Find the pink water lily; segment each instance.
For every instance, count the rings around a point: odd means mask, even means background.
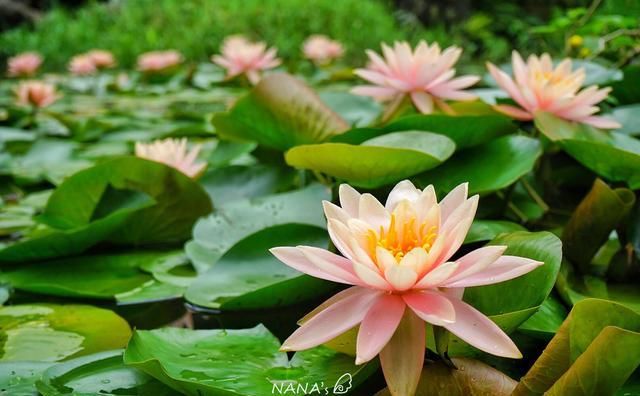
[[[438,203],[433,185],[419,191],[409,180],[396,184],[384,206],[372,195],[359,193],[348,185],[341,185],[339,191],[341,206],[325,201],[324,206],[330,238],[342,256],[320,248],[305,246],[272,248],[271,252],[282,262],[295,269],[315,277],[353,286],[335,295],[306,317],[303,324],[283,343],[282,350],[304,350],[327,342],[358,325],[356,364],[362,364],[379,355],[385,378],[392,394],[406,396],[414,393],[418,383],[425,352],[425,322],[445,328],[463,340],[481,350],[501,357],[520,358],[521,354],[516,346],[496,324],[461,299],[464,288],[501,282],[526,274],[543,263],[526,258],[504,255],[506,246],[485,246],[456,259],[451,259],[462,244],[474,218],[478,202],[478,195],[468,198],[467,184],[459,185]]]
[[[306,58],[320,65],[329,63],[333,60],[339,58],[343,55],[344,51],[342,44],[324,35],[312,35],[305,40],[303,47],[303,53]]]
[[[42,63],[42,58],[37,52],[24,52],[8,59],[7,66],[8,75],[12,77],[27,77],[35,75],[35,74]]]
[[[68,68],[72,74],[80,76],[84,76],[93,74],[98,70],[93,60],[90,56],[86,54],[82,54],[73,57],[70,62]]]
[[[514,79],[491,63],[487,63],[488,70],[498,84],[515,102],[517,106],[502,104],[494,106],[498,111],[519,120],[532,120],[538,111],[549,112],[563,119],[591,125],[598,128],[609,129],[621,128],[620,124],[604,117],[593,115],[600,110],[596,105],[607,97],[612,88],[605,88],[599,89],[596,85],[581,89],[586,76],[584,69],[580,68],[573,71],[571,59],[564,59],[555,68],[549,54],[544,54],[539,57],[534,54],[528,57],[526,64],[517,51],[513,51],[512,60]]]
[[[113,55],[110,51],[99,49],[93,49],[86,53],[86,54],[93,62],[96,68],[101,69],[114,67],[117,64]]]
[[[178,51],[172,50],[167,50],[163,51],[152,51],[140,55],[137,60],[137,69],[146,73],[161,73],[169,70],[181,64],[183,60],[183,56]]]
[[[187,138],[177,139],[168,138],[163,140],[157,140],[151,143],[136,142],[135,151],[136,156],[165,164],[174,168],[192,178],[196,178],[202,174],[206,168],[207,162],[197,162],[197,157],[201,149],[201,145],[196,145],[190,150],[187,148]]]
[[[55,102],[60,96],[57,92],[54,85],[40,81],[23,81],[14,90],[16,97],[16,101],[19,105],[35,107],[36,108],[43,108],[48,106]]]
[[[277,51],[274,47],[268,49],[266,44],[262,42],[252,42],[240,35],[236,35],[225,38],[221,50],[221,54],[212,56],[211,60],[215,63],[227,70],[227,80],[243,74],[244,74],[252,84],[256,84],[260,79],[260,72],[277,67],[282,62],[277,57]]]
[[[477,83],[480,77],[469,75],[454,78],[455,72],[454,66],[463,51],[457,47],[450,47],[442,51],[437,43],[430,45],[424,41],[420,41],[414,51],[407,42],[396,42],[392,48],[382,43],[382,56],[371,50],[366,51],[370,61],[366,69],[355,69],[355,74],[372,84],[354,87],[351,92],[359,95],[370,96],[382,101],[401,98],[408,94],[417,109],[422,113],[432,113],[435,105],[446,111],[451,111],[445,100],[467,101],[476,99],[475,95],[463,90]]]

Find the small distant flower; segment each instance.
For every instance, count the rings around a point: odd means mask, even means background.
[[[17,104],[27,106],[38,108],[43,108],[48,106],[55,102],[60,96],[56,91],[55,86],[41,81],[23,81],[14,89]]]
[[[190,150],[188,150],[186,138],[180,139],[169,139],[157,140],[151,143],[145,143],[137,142],[135,146],[135,152],[136,156],[168,165],[178,170],[191,178],[195,178],[202,174],[207,165],[205,162],[195,162],[202,146],[196,145]]]
[[[99,49],[95,49],[90,51],[86,54],[93,62],[96,68],[101,69],[114,67],[116,63],[115,59],[112,53],[108,51]]]
[[[572,47],[579,47],[583,45],[584,41],[583,37],[579,35],[572,35],[568,40],[568,44]]]
[[[488,70],[498,84],[516,103],[520,107],[509,105],[496,105],[494,109],[518,120],[532,120],[538,111],[549,112],[562,119],[591,125],[597,128],[610,129],[620,128],[620,124],[604,117],[593,115],[600,110],[596,105],[607,97],[612,88],[600,89],[596,86],[590,86],[581,90],[586,75],[583,67],[573,72],[571,59],[565,59],[554,68],[551,57],[546,53],[539,57],[534,55],[530,56],[525,63],[519,53],[514,50],[512,57],[514,79],[492,64],[487,62]]]
[[[260,79],[260,72],[277,67],[282,62],[277,57],[277,50],[274,48],[267,48],[266,44],[262,42],[251,42],[242,36],[237,35],[228,37],[224,41],[221,50],[221,55],[215,55],[210,59],[215,63],[227,70],[227,78],[230,79],[244,73],[252,84],[256,84]]]
[[[424,41],[420,41],[414,51],[407,42],[396,42],[392,48],[383,43],[382,47],[383,57],[371,50],[366,51],[370,61],[367,68],[355,70],[355,74],[374,85],[356,86],[351,92],[359,95],[370,96],[382,101],[395,99],[409,95],[416,108],[422,113],[432,113],[434,104],[444,110],[450,110],[443,100],[457,100],[461,101],[474,100],[477,96],[462,90],[474,85],[480,78],[472,75],[454,78],[455,72],[454,66],[463,51],[458,47],[450,47],[442,51],[437,43],[430,45]]]
[[[8,75],[12,77],[26,77],[35,75],[35,74],[42,63],[42,57],[38,53],[34,52],[26,52],[15,56],[8,59]]]
[[[84,76],[94,74],[97,70],[96,66],[92,58],[87,54],[81,54],[73,57],[70,62],[68,69],[72,74],[80,76]]]
[[[142,54],[138,57],[137,64],[138,70],[148,73],[160,73],[171,69],[177,66],[183,62],[183,56],[178,51],[172,50],[168,50],[164,51],[153,51]]]
[[[455,259],[451,259],[461,246],[474,218],[478,202],[478,195],[468,198],[467,184],[459,185],[438,203],[433,186],[420,190],[407,180],[397,184],[390,193],[384,206],[371,194],[361,194],[344,183],[339,190],[340,206],[323,201],[330,239],[342,256],[321,248],[305,246],[272,248],[271,252],[286,265],[315,277],[352,286],[329,299],[305,319],[304,323],[283,344],[282,349],[287,351],[308,349],[327,342],[358,325],[356,364],[363,364],[379,354],[384,375],[392,395],[410,395],[415,391],[422,368],[425,351],[425,322],[443,327],[463,340],[481,350],[501,357],[522,358],[515,344],[494,322],[462,300],[463,288],[499,283],[528,273],[544,263],[526,258],[504,255],[507,246],[485,246]],[[395,332],[403,320],[408,330]]]
[[[305,57],[317,64],[325,64],[329,63],[333,60],[341,57],[344,52],[343,46],[338,41],[332,40],[328,37],[323,35],[312,35],[303,43],[303,52]]]

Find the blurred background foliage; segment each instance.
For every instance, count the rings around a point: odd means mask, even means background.
[[[180,49],[188,59],[206,61],[211,54],[217,51],[223,38],[229,34],[243,33],[277,46],[281,55],[293,64],[300,59],[300,45],[307,36],[314,33],[324,33],[345,43],[348,51],[346,61],[357,64],[364,60],[364,48],[378,48],[380,42],[406,39],[414,42],[422,38],[446,45],[455,44],[464,48],[466,61],[482,62],[487,59],[499,62],[507,59],[513,47],[525,53],[548,51],[558,55],[570,55],[574,57],[607,59],[622,66],[635,62],[640,52],[640,0],[534,0],[516,1],[494,0],[249,0],[112,0],[108,1],[0,0],[0,57],[4,58],[22,51],[36,49],[45,55],[47,69],[61,69],[74,54],[96,47],[112,50],[124,67],[133,65],[138,54],[148,50],[172,48]]]

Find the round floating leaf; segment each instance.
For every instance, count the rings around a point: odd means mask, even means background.
[[[265,327],[258,326],[252,329],[236,330],[194,330],[174,328],[167,328],[149,331],[136,331],[124,354],[125,364],[142,370],[183,394],[193,396],[214,394],[266,395],[279,390],[283,395],[288,386],[293,386],[294,392],[302,386],[302,393],[309,393],[315,384],[319,388],[317,392],[322,394],[341,384],[355,386],[367,377],[375,367],[371,364],[356,366],[352,358],[321,347],[296,353],[289,362],[286,353],[279,352],[280,343]]]
[[[320,98],[334,111],[340,115],[344,119],[352,126],[364,126],[372,124],[378,118],[382,111],[382,106],[377,102],[369,97],[354,95],[348,92],[334,91],[323,91],[319,93]]]
[[[271,247],[299,245],[325,247],[329,244],[326,230],[317,227],[297,225],[284,225],[264,230],[245,239],[231,249],[206,273],[200,276],[191,285],[185,295],[187,300],[194,304],[211,308],[225,310],[258,309],[270,308],[292,304],[322,295],[335,288],[332,284],[303,274],[283,264],[268,251]]]
[[[637,121],[640,117],[640,104],[636,104],[634,105],[621,106],[614,109],[610,115],[614,119],[620,123],[623,126],[614,132],[630,135],[640,135],[640,126]]]
[[[517,329],[522,332],[529,335],[547,340],[550,340],[560,327],[567,315],[567,311],[563,304],[553,296],[549,296],[540,307],[541,308]]]
[[[155,205],[131,215],[120,230],[108,239],[113,242],[128,244],[177,243],[187,239],[196,220],[212,210],[211,201],[202,187],[196,182],[180,172],[163,164],[134,157],[117,157],[76,174],[68,179],[52,194],[42,217],[46,223],[61,229],[68,229],[85,225],[116,203],[129,198],[132,191],[146,194],[155,200]]]
[[[405,131],[382,135],[366,141],[359,145],[353,145],[341,143],[328,143],[299,146],[288,151],[285,157],[288,164],[295,167],[321,172],[349,182],[356,186],[372,188],[382,186],[406,178],[437,166],[447,159],[454,151],[455,145],[451,139],[441,135],[427,132]]]
[[[131,334],[129,326],[126,321],[111,311],[90,306],[78,305],[33,304],[8,306],[0,308],[0,338],[4,340],[0,361],[15,361],[28,360],[52,362],[105,350],[123,347],[127,342]]]
[[[489,241],[504,233],[510,233],[518,231],[526,231],[526,229],[519,224],[507,221],[495,220],[474,220],[465,239],[465,243],[471,243],[476,242]]]
[[[505,255],[525,257],[544,262],[542,266],[520,277],[507,281],[495,284],[477,287],[470,287],[465,290],[464,300],[482,312],[488,315],[497,315],[539,306],[547,297],[553,288],[559,270],[562,257],[562,244],[556,236],[548,232],[515,232],[510,234],[504,234],[494,239],[490,244],[508,246]]]
[[[640,144],[640,140],[624,134],[601,131],[586,125],[567,122],[547,113],[537,113],[535,120],[537,128],[551,140],[556,142],[570,155],[583,165],[607,180],[625,182],[633,189],[640,189]]]
[[[280,150],[285,150],[297,145],[321,142],[348,129],[348,123],[334,112],[307,86],[301,81],[285,73],[276,73],[265,77],[253,89],[249,94],[239,99],[228,113],[219,113],[214,116],[213,122],[219,135],[234,139],[255,141],[263,145]]]
[[[322,200],[330,200],[330,194],[328,189],[318,184],[314,184],[301,190],[231,203],[220,208],[213,214],[198,221],[193,229],[193,240],[188,242],[186,246],[187,253],[199,273],[205,272],[214,264],[232,247],[246,237],[260,231],[274,226],[286,224],[305,224],[323,228],[327,226],[322,210]]]
[[[446,136],[453,140],[459,149],[475,146],[487,142],[503,135],[511,133],[516,131],[517,127],[509,118],[501,115],[474,115],[454,116],[435,114],[428,115],[413,115],[402,118],[384,127],[383,131],[390,132],[409,130],[414,130],[430,132],[441,134]]]
[[[123,365],[122,350],[113,350],[94,354],[73,359],[48,368],[37,383],[37,389],[44,396],[98,395],[122,395],[155,396],[167,396],[176,395],[173,390],[142,371]]]
[[[444,164],[436,169],[417,176],[416,181],[423,186],[433,184],[439,192],[449,192],[458,185],[465,182],[469,182],[469,190],[470,194],[480,193],[481,194],[493,192],[507,187],[532,170],[538,158],[542,152],[541,146],[538,140],[522,136],[505,136],[487,143],[458,152]]]
[[[9,396],[38,396],[39,394],[36,389],[35,384],[40,378],[44,371],[56,363],[50,362],[24,361],[15,362],[0,362],[0,393]]]

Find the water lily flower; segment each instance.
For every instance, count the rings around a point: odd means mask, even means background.
[[[8,59],[7,67],[9,76],[14,77],[26,77],[35,75],[35,74],[42,63],[42,58],[37,52],[24,52]]]
[[[99,69],[108,68],[114,67],[116,63],[115,59],[112,53],[108,51],[99,49],[94,49],[89,51],[86,55],[92,60],[95,67]]]
[[[329,63],[333,60],[342,56],[344,52],[344,48],[340,42],[331,39],[324,35],[312,35],[303,43],[303,53],[306,58],[320,65]]]
[[[73,57],[70,62],[68,69],[72,74],[80,76],[84,76],[94,74],[97,70],[96,66],[92,58],[87,54],[81,54]]]
[[[244,74],[252,84],[256,84],[260,79],[260,72],[266,70],[274,68],[281,64],[281,60],[277,58],[277,50],[274,48],[268,48],[264,42],[251,42],[239,34],[225,38],[221,50],[221,54],[212,56],[212,62],[226,69],[228,79]]]
[[[30,106],[36,108],[43,108],[48,106],[55,102],[60,96],[56,91],[56,89],[54,85],[40,81],[23,81],[15,89],[16,101],[19,105]]]
[[[478,202],[478,195],[468,198],[467,183],[458,186],[438,203],[433,186],[419,190],[409,181],[402,181],[395,186],[383,206],[372,194],[361,194],[344,183],[339,189],[340,207],[327,201],[323,202],[330,238],[342,256],[320,248],[305,246],[272,248],[271,252],[286,265],[315,277],[353,286],[333,296],[305,318],[304,323],[283,343],[282,350],[303,350],[322,344],[359,325],[357,344],[356,364],[363,364],[379,354],[382,367],[389,388],[393,395],[412,395],[417,387],[425,353],[425,322],[444,328],[478,349],[501,357],[522,358],[518,348],[495,323],[461,299],[464,288],[501,282],[526,274],[543,263],[526,258],[504,255],[506,246],[485,246],[458,258],[451,259],[463,242],[475,215]]]
[[[164,72],[179,65],[183,60],[183,56],[178,51],[172,50],[168,50],[164,51],[153,51],[142,54],[138,57],[137,64],[138,70],[147,73],[159,73]]]
[[[356,69],[355,74],[372,84],[354,87],[351,92],[359,95],[370,96],[384,102],[393,99],[401,99],[408,95],[415,106],[421,113],[432,113],[435,105],[449,113],[450,109],[444,100],[468,101],[476,99],[476,96],[463,90],[477,83],[480,77],[469,75],[454,78],[455,72],[454,66],[463,51],[459,48],[452,46],[442,51],[437,43],[430,45],[424,41],[420,41],[414,51],[407,42],[396,42],[392,48],[382,43],[383,57],[371,50],[366,51],[370,61],[369,65],[363,69]]]
[[[163,140],[157,140],[149,144],[137,142],[135,146],[135,154],[138,157],[165,164],[174,168],[192,178],[196,178],[202,174],[207,166],[207,162],[196,162],[199,153],[201,149],[201,145],[196,145],[190,150],[187,149],[187,138],[177,139],[168,138]]]
[[[514,79],[491,63],[487,63],[488,70],[498,84],[515,102],[518,106],[506,105],[502,104],[494,106],[496,110],[516,119],[521,120],[532,120],[538,111],[549,112],[563,119],[591,125],[597,128],[610,129],[621,128],[620,124],[604,117],[593,115],[600,110],[596,105],[607,97],[611,88],[599,89],[596,85],[580,90],[585,79],[585,72],[583,68],[572,71],[572,63],[570,59],[564,59],[554,68],[551,58],[547,53],[540,56],[530,55],[526,64],[518,52],[513,51],[512,60]]]

